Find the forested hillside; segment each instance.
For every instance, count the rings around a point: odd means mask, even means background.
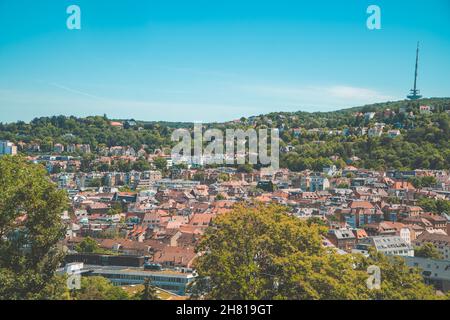
[[[340,168],[351,163],[356,166],[378,169],[450,169],[450,98],[436,98],[416,101],[402,101],[382,103],[330,112],[319,112],[315,113],[299,112],[289,113],[283,112],[251,117],[223,123],[206,124],[207,127],[224,128],[256,128],[275,127],[280,129],[282,153],[281,165],[295,171],[308,169],[319,170],[326,165],[337,164]],[[15,143],[39,143],[41,152],[51,152],[53,144],[89,144],[94,151],[103,146],[131,146],[137,149],[144,145],[145,149],[150,152],[163,147],[171,147],[170,134],[174,128],[185,127],[192,128],[192,123],[147,122],[130,120],[109,120],[106,115],[82,118],[59,116],[36,118],[30,122],[0,123],[0,140],[9,140]],[[369,134],[378,126],[383,128],[379,134]],[[119,122],[122,126],[113,126],[112,122]],[[421,110],[420,106],[426,106],[430,109]]]

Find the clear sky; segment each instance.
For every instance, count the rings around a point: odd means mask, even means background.
[[[284,0],[113,0],[0,0],[0,123],[61,114],[82,116],[106,113],[110,117],[178,121],[221,121],[276,111],[325,111],[375,102],[403,99],[412,86],[416,41],[421,40],[421,56],[418,85],[426,97],[450,96],[450,0],[411,1],[401,0],[290,1]],[[381,7],[382,29],[370,31],[366,28],[367,8],[371,3]],[[73,3],[81,7],[81,30],[68,30],[66,26],[66,8]]]

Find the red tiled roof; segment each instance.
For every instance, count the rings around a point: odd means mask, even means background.
[[[366,201],[352,201],[350,205],[350,208],[355,209],[363,208],[364,209],[373,209],[374,207],[370,202]]]

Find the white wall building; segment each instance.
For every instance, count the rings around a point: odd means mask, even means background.
[[[0,141],[0,156],[5,155],[16,155],[17,153],[17,146],[15,146],[12,142],[8,141]]]

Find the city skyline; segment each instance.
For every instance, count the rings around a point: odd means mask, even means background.
[[[450,51],[449,2],[436,0],[426,3],[399,1],[392,3],[385,1],[348,1],[345,6],[329,1],[312,4],[300,4],[293,1],[261,2],[248,1],[244,4],[233,1],[213,4],[203,1],[186,4],[178,1],[168,4],[157,1],[128,3],[99,1],[61,1],[56,4],[51,1],[42,1],[38,4],[21,1],[1,1],[0,9],[0,121],[9,122],[59,114],[81,116],[105,114],[112,118],[158,121],[221,121],[278,111],[329,111],[391,100],[402,100],[412,85],[416,43],[420,40],[421,50],[418,86],[425,97],[449,97],[447,76],[450,72]],[[79,5],[82,13],[82,30],[67,30],[66,25],[66,8],[73,3]],[[381,8],[382,30],[368,30],[366,8],[374,3]]]

